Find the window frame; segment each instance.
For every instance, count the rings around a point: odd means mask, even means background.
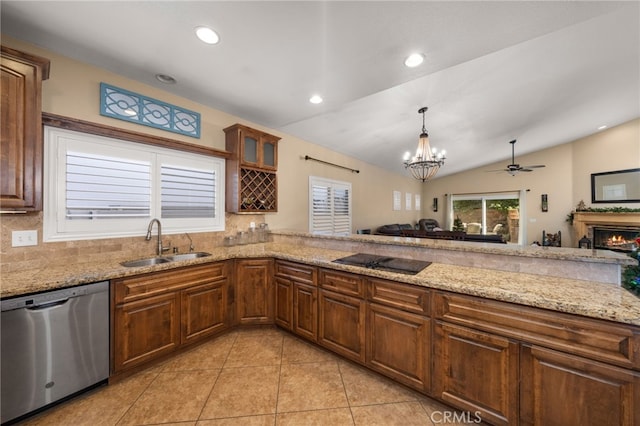
[[[43,199],[43,241],[48,242],[111,238],[145,235],[149,221],[156,217],[162,221],[164,234],[225,231],[225,159],[196,152],[190,152],[169,147],[132,141],[80,131],[44,125],[44,175],[45,181]],[[66,168],[60,165],[65,163],[66,151],[69,145],[86,145],[93,144],[93,148],[104,153],[127,153],[134,159],[150,159],[152,163],[151,213],[149,217],[130,219],[104,219],[91,223],[70,224],[65,218]],[[160,195],[160,163],[168,159],[172,165],[190,167],[202,167],[213,170],[216,176],[215,189],[215,217],[206,219],[196,218],[161,218]]]
[[[469,194],[452,194],[448,198],[448,229],[452,230],[454,219],[454,213],[453,202],[459,200],[480,200],[482,203],[482,235],[486,235],[487,230],[486,225],[487,201],[505,199],[518,199],[519,205],[518,240],[517,245],[521,245],[527,241],[526,230],[527,232],[526,221],[526,191],[522,190],[514,190],[516,191],[493,192]]]

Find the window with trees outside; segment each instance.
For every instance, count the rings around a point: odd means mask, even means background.
[[[480,234],[484,235],[495,234],[501,235],[505,242],[519,244],[523,236],[521,229],[520,212],[522,204],[522,197],[520,192],[509,192],[505,193],[469,194],[455,194],[450,197],[450,210],[452,230],[464,231],[468,234]]]

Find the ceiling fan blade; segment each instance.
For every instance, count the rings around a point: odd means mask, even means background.
[[[527,166],[523,166],[523,168],[529,168],[527,169],[538,168],[542,168],[546,166],[544,165],[529,165]]]

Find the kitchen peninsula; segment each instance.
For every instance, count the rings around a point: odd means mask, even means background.
[[[551,418],[568,420],[577,413],[593,419],[620,419],[609,424],[637,424],[640,417],[637,401],[640,388],[640,300],[616,284],[539,274],[545,264],[549,274],[578,276],[582,267],[595,277],[594,271],[620,268],[632,260],[608,251],[518,247],[505,247],[459,242],[373,236],[326,237],[291,231],[272,232],[272,242],[231,247],[197,247],[212,255],[187,261],[132,268],[119,265],[124,260],[132,260],[131,253],[97,262],[47,268],[42,270],[2,273],[2,298],[107,279],[112,281],[112,293],[121,294],[125,303],[112,305],[112,316],[128,303],[126,297],[138,298],[131,303],[142,303],[145,290],[156,300],[170,295],[157,285],[175,269],[179,276],[200,277],[209,273],[220,278],[223,295],[211,299],[226,301],[218,307],[226,311],[211,328],[211,337],[237,325],[273,324],[417,390],[460,409],[481,412],[483,419],[493,424],[535,424]],[[414,276],[340,264],[333,260],[361,252],[432,261],[430,265]],[[115,377],[151,364],[152,357],[137,365],[122,358],[121,371],[111,372]],[[180,283],[171,289],[184,295],[176,300],[189,301],[194,292]],[[112,352],[118,350],[118,339],[112,339]],[[165,357],[178,352],[172,348],[165,350]],[[185,334],[183,342],[198,333]],[[536,269],[526,273],[518,270]]]

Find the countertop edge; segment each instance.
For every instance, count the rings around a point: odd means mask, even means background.
[[[196,259],[135,268],[120,266],[119,261],[111,260],[101,265],[78,264],[75,269],[67,267],[60,271],[26,271],[2,274],[3,285],[0,289],[0,296],[6,299],[61,288],[196,265],[241,258],[272,258],[297,262],[425,287],[430,289],[447,291],[575,315],[633,325],[640,326],[640,299],[616,285],[584,281],[453,265],[433,264],[417,275],[405,275],[334,263],[331,261],[355,253],[348,251],[301,247],[275,243],[253,245],[224,248],[218,247],[207,251],[211,256]],[[4,284],[7,280],[18,280],[8,287]]]

